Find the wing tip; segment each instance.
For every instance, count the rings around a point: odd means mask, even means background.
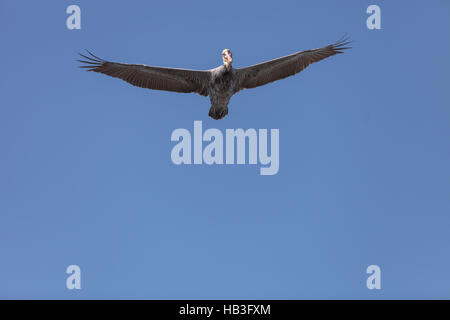
[[[353,42],[348,34],[349,33],[345,33],[338,41],[331,45],[332,48],[335,53],[341,53],[345,52],[342,50],[347,50],[352,48],[351,46],[347,46]]]
[[[88,53],[86,54],[78,53],[84,60],[79,60],[81,59],[75,60],[82,63],[85,64],[78,67],[82,68],[87,68],[89,69],[85,71],[95,71],[96,68],[101,66],[102,65],[106,62],[105,60],[95,55],[87,49],[84,50]]]

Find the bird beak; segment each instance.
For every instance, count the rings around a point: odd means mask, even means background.
[[[223,61],[226,62],[230,63],[232,62],[232,58],[231,55],[227,54],[225,56],[224,54]]]

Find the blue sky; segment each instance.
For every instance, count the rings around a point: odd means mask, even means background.
[[[450,120],[448,80],[450,75],[449,1],[313,1],[225,1],[141,1],[127,2],[93,1],[0,1],[1,52],[2,62],[0,121],[0,298],[113,299],[344,299],[449,298],[450,190]],[[145,90],[103,75],[85,72],[77,68],[77,53],[86,48],[107,60],[184,68],[207,69],[220,65],[222,48],[232,49],[235,67],[242,67],[299,51],[323,46],[338,40],[346,31],[353,38],[353,50],[313,65],[298,75],[263,87],[240,92],[230,100],[230,114],[219,122],[208,117],[209,99],[196,95]],[[193,129],[194,120],[203,120],[203,128],[278,128],[280,132],[280,170],[276,176],[260,176],[258,165],[175,166],[170,159],[172,130],[179,128]],[[82,290],[66,290],[66,267],[75,263],[82,269]],[[82,30],[66,29],[66,8],[73,3],[81,6]],[[366,289],[366,267],[373,264],[381,266],[382,290]],[[380,5],[382,30],[368,30],[366,9],[371,4]]]

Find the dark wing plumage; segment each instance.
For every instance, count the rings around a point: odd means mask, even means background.
[[[79,54],[87,60],[76,60],[85,64],[80,68],[86,68],[87,70],[101,73],[124,80],[135,86],[151,89],[187,93],[194,92],[206,96],[208,95],[208,84],[210,75],[210,71],[205,71],[157,67],[142,65],[111,62],[99,58],[88,51],[90,56]]]
[[[235,92],[244,89],[254,88],[278,80],[291,76],[300,72],[312,63],[316,62],[339,53],[343,53],[343,50],[351,48],[345,46],[349,44],[348,38],[344,38],[336,43],[321,48],[310,50],[297,52],[293,54],[283,57],[258,64],[240,69],[236,69],[237,81]]]

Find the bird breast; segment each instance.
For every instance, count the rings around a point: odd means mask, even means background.
[[[232,69],[228,70],[223,66],[222,66],[215,72],[212,78],[211,89],[215,92],[219,94],[220,93],[224,94],[229,93],[231,93],[233,88],[234,82],[234,76],[232,71],[234,71]]]

